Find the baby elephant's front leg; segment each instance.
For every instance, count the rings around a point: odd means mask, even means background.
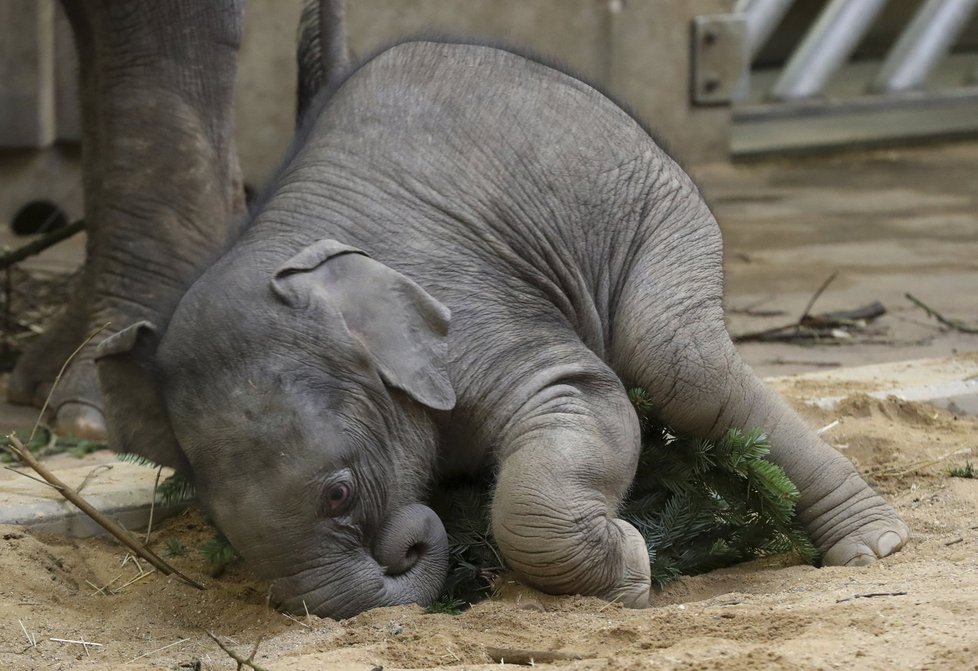
[[[643,537],[632,525],[616,517],[617,508],[634,475],[640,444],[639,425],[624,390],[615,378],[614,382],[559,384],[544,388],[510,423],[500,451],[501,463],[492,509],[492,529],[496,541],[510,568],[526,583],[548,593],[592,595],[638,608],[649,606],[650,570],[648,551]]]

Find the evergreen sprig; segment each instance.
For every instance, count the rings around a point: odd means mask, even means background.
[[[168,506],[191,501],[196,495],[196,487],[191,477],[184,473],[178,471],[164,479],[159,484],[156,490],[156,499],[158,504]],[[121,461],[154,468],[160,468],[158,464],[138,454],[126,452],[117,454],[117,458]]]
[[[818,553],[794,516],[800,493],[781,468],[765,459],[770,452],[765,434],[758,429],[745,433],[733,429],[721,440],[711,441],[680,436],[653,421],[655,407],[645,389],[631,389],[628,394],[639,418],[642,435],[642,448],[632,488],[620,511],[620,516],[635,526],[647,540],[653,581],[661,586],[682,575],[694,575],[758,557],[791,552],[806,562],[815,563]],[[450,575],[441,599],[432,612],[455,612],[460,602],[471,603],[488,593],[493,576],[504,568],[489,532],[489,508],[491,500],[492,480],[444,488],[435,494],[435,511],[443,511],[450,547]]]
[[[630,493],[620,512],[621,517],[636,526],[648,543],[653,580],[661,586],[681,575],[693,575],[757,557],[792,551],[809,564],[816,560],[817,552],[793,515],[800,494],[780,467],[766,460],[769,450],[765,434],[756,429],[748,433],[732,430],[721,440],[710,441],[678,437],[651,422],[651,404],[643,405],[644,390],[632,390],[631,396],[643,428],[643,446],[637,476]]]

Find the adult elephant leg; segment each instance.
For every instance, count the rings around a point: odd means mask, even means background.
[[[616,517],[618,507],[633,478],[638,458],[640,439],[637,418],[623,388],[615,375],[582,346],[581,361],[586,362],[589,372],[553,370],[540,373],[553,381],[541,387],[508,424],[501,439],[499,472],[492,507],[492,532],[503,556],[522,581],[546,592],[558,594],[586,594],[621,602],[630,607],[645,607],[649,604],[650,564],[645,540],[633,526]]]
[[[102,436],[105,431],[93,361],[94,348],[102,337],[142,319],[164,325],[185,289],[217,255],[231,234],[234,210],[243,210],[243,198],[232,139],[232,99],[237,53],[242,29],[243,0],[196,1],[192,0],[63,0],[78,46],[81,76],[83,179],[88,237],[86,261],[75,294],[74,311],[85,316],[76,336],[66,339],[77,347],[83,336],[110,322],[111,326],[82,351],[51,399],[59,431],[86,436]],[[29,352],[14,377],[44,385],[46,376],[29,372],[46,353]],[[65,352],[51,351],[52,357],[61,357]],[[19,387],[20,399],[28,395]]]
[[[841,565],[866,564],[897,551],[908,539],[908,529],[894,510],[861,478],[849,460],[825,443],[779,396],[760,381],[738,355],[725,328],[722,309],[722,276],[719,232],[704,204],[695,205],[683,213],[701,225],[688,227],[672,240],[652,240],[644,257],[638,259],[619,302],[615,320],[613,366],[628,384],[645,387],[650,393],[659,420],[676,431],[705,438],[721,438],[731,427],[746,431],[759,426],[767,433],[771,447],[770,459],[782,468],[799,489],[798,516],[823,555],[824,564]],[[669,250],[674,255],[662,260],[662,250]]]

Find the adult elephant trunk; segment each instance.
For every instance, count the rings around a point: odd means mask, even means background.
[[[272,582],[273,597],[281,610],[294,613],[310,612],[323,617],[345,619],[372,608],[414,603],[426,606],[436,601],[443,587],[448,567],[448,538],[441,521],[432,510],[420,504],[410,504],[399,509],[389,516],[381,528],[371,552],[361,546],[335,547],[314,562],[312,567]]]

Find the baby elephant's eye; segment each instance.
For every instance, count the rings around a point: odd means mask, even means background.
[[[345,513],[352,499],[353,493],[352,485],[348,482],[343,481],[334,483],[327,486],[324,496],[324,513],[328,516],[335,516]]]

